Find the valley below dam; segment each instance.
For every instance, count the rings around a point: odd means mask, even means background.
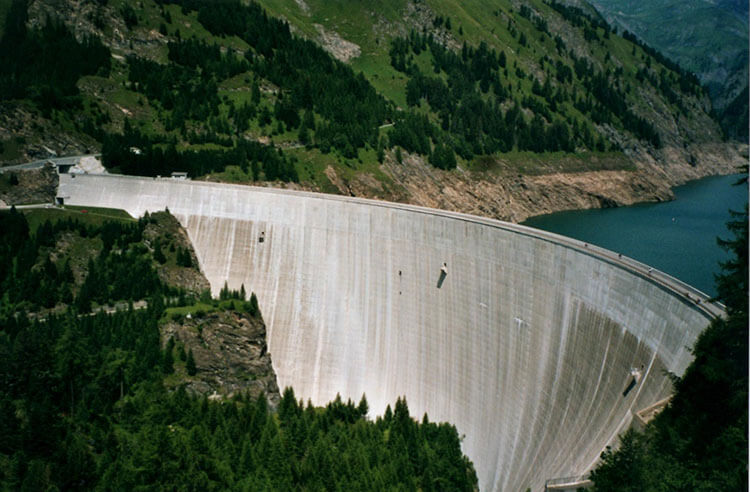
[[[428,414],[431,421],[451,421],[463,437],[462,448],[474,463],[482,491],[541,490],[547,479],[581,475],[592,469],[602,450],[635,421],[637,412],[670,396],[671,386],[667,371],[681,375],[692,359],[689,348],[712,318],[723,312],[695,289],[641,263],[580,241],[514,224],[464,214],[378,201],[264,188],[167,179],[62,174],[58,194],[66,204],[124,209],[135,216],[168,208],[187,231],[215,296],[227,281],[229,288],[256,292],[267,325],[269,346],[280,387],[292,386],[297,397],[321,405],[340,395],[355,400],[366,394],[372,418],[400,396],[406,396],[412,415]]]

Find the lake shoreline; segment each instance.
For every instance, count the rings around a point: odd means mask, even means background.
[[[501,164],[494,169],[486,171],[458,169],[447,171],[434,168],[422,157],[404,152],[400,163],[388,152],[379,170],[387,179],[367,173],[355,173],[351,176],[339,175],[330,165],[325,173],[331,185],[323,189],[310,183],[294,184],[274,183],[267,186],[337,194],[390,201],[476,215],[519,224],[531,217],[562,211],[620,207],[641,203],[670,201],[674,198],[673,187],[708,176],[734,174],[747,160],[747,145],[734,142],[692,144],[688,149],[667,147],[654,151],[655,157],[636,148],[627,149],[621,154],[621,166],[609,166],[602,170],[587,169],[576,172],[555,171],[553,160],[537,174],[524,172]]]
[[[732,186],[744,173],[705,177],[674,188],[676,200],[662,203],[639,203],[629,207],[565,211],[533,217],[522,223],[528,226],[567,236],[617,252],[659,269],[711,295],[715,294],[713,275],[719,272],[719,262],[728,259],[728,255],[716,243],[716,237],[729,238],[730,234],[724,225],[731,217],[728,210],[740,210],[747,201],[748,185]]]

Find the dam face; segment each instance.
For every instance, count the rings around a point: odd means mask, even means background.
[[[592,468],[605,446],[613,443],[638,411],[670,395],[671,385],[665,371],[682,374],[691,360],[689,348],[711,317],[706,304],[697,305],[685,296],[684,284],[677,293],[666,277],[609,252],[554,235],[488,219],[409,206],[306,193],[186,181],[94,175],[61,176],[59,195],[69,204],[121,208],[136,216],[168,207],[187,230],[215,295],[227,280],[230,288],[255,291],[268,327],[269,345],[280,386],[293,386],[296,396],[322,405],[339,395],[356,401],[365,393],[373,415],[380,414],[401,395],[406,395],[412,416],[428,412],[431,421],[451,421],[463,437],[463,451],[473,460],[482,490],[540,490],[548,478],[581,475]],[[632,369],[640,371],[637,384],[624,396],[624,391],[633,381]],[[440,275],[445,262],[448,274]]]

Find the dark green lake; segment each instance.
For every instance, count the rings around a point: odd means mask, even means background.
[[[525,225],[571,237],[621,253],[667,273],[689,284],[710,295],[715,295],[714,274],[719,272],[719,262],[728,259],[728,254],[717,245],[716,237],[730,238],[726,223],[730,218],[729,210],[742,210],[748,199],[748,185],[732,186],[741,175],[711,177],[695,181],[673,189],[676,199],[670,202],[645,204],[616,208],[563,212],[535,217],[525,221]]]

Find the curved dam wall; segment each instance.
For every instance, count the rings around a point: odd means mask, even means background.
[[[463,437],[463,449],[474,462],[482,490],[538,490],[552,477],[582,475],[594,465],[604,447],[631,423],[634,413],[670,395],[671,386],[664,371],[681,374],[692,359],[688,349],[711,318],[712,305],[694,303],[699,294],[663,275],[618,255],[555,235],[489,219],[389,203],[269,189],[174,180],[95,175],[61,176],[60,193],[68,204],[121,208],[136,216],[168,207],[186,228],[215,295],[227,280],[231,289],[243,285],[257,294],[268,327],[269,347],[281,387],[292,385],[297,396],[321,405],[340,395],[356,400],[366,393],[373,416],[405,394],[412,414],[454,423]],[[625,396],[633,368],[642,370],[637,383]],[[441,279],[444,261],[448,271]]]

